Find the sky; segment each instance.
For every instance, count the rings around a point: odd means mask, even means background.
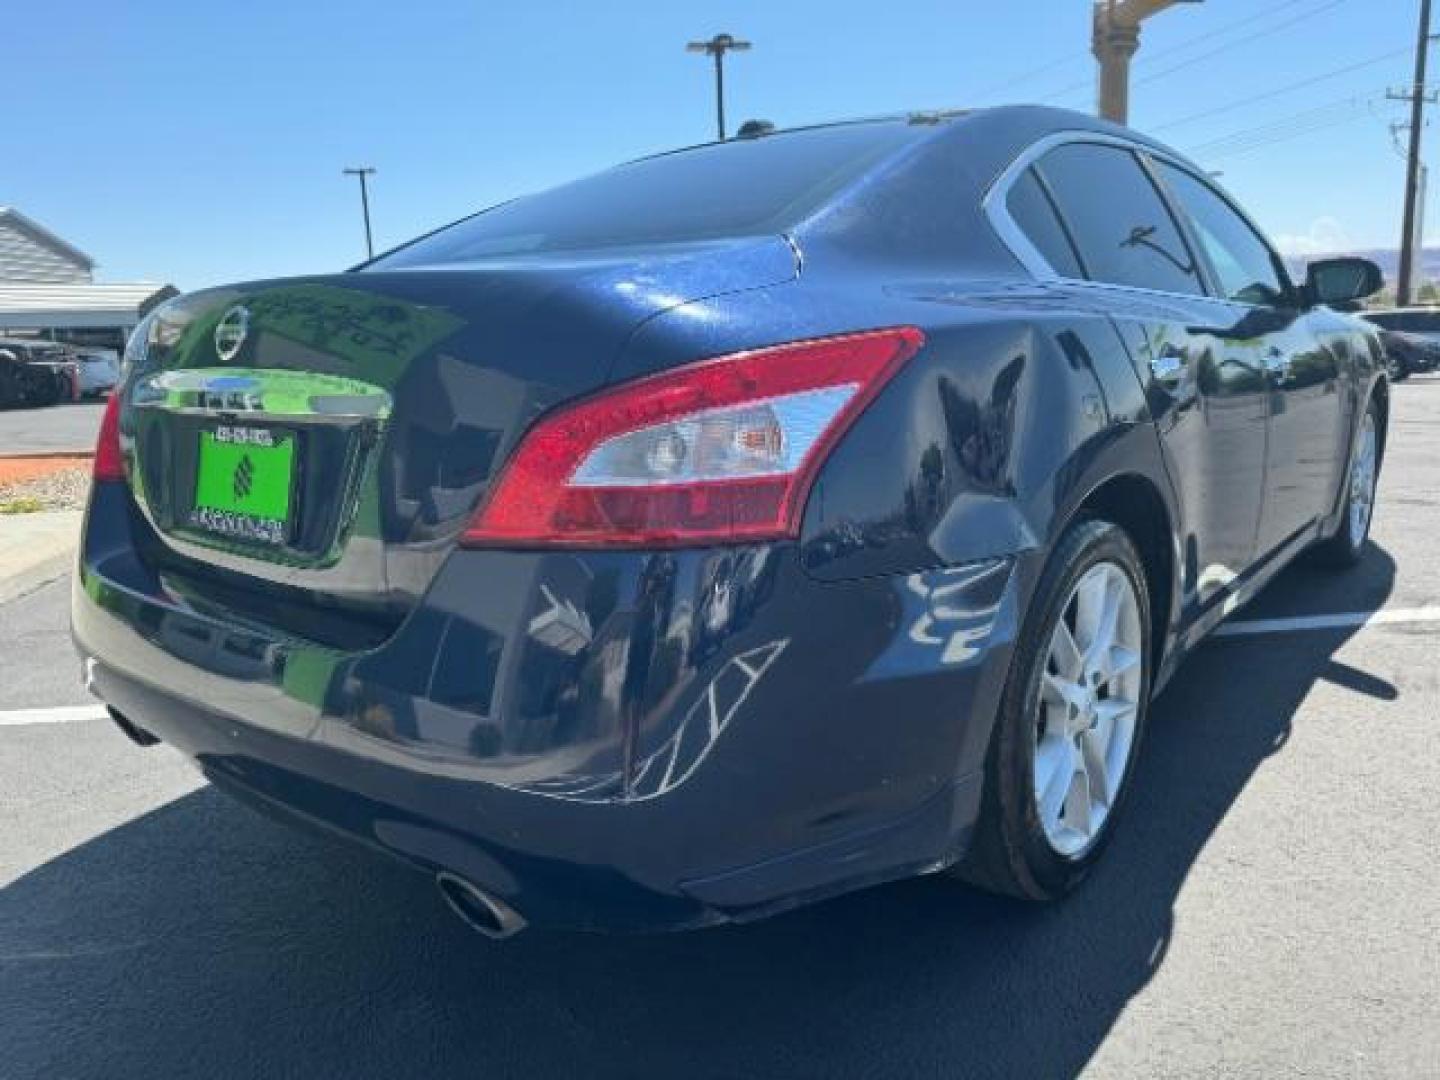
[[[488,205],[652,152],[704,141],[714,135],[713,73],[707,57],[685,53],[684,42],[724,31],[752,40],[754,48],[727,61],[727,112],[732,122],[758,116],[784,126],[910,110],[1034,102],[1094,109],[1089,0],[750,0],[742,2],[398,0],[126,0],[15,0],[5,13],[5,71],[0,85],[0,198],[96,258],[101,281],[165,281],[187,290],[234,280],[343,269],[365,255],[357,186],[343,166],[373,165],[371,201],[377,251]],[[1205,0],[1168,9],[1147,22],[1133,72],[1131,123],[1213,169],[1287,254],[1398,245],[1404,170],[1390,127],[1407,109],[1384,95],[1411,82],[1419,0]],[[1434,210],[1425,236],[1440,243],[1440,209]]]

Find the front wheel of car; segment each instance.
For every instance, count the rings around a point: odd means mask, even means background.
[[[1145,725],[1151,681],[1150,606],[1144,570],[1136,548],[1124,530],[1106,521],[1082,520],[1065,534],[1048,564],[1023,624],[988,752],[981,813],[967,858],[956,868],[960,877],[985,889],[1035,900],[1055,900],[1082,882],[1104,850],[1127,795]]]
[[[1316,545],[1315,556],[1320,563],[1338,569],[1348,569],[1361,561],[1371,528],[1380,461],[1380,413],[1378,403],[1372,398],[1366,408],[1346,479],[1345,498],[1339,526],[1334,535]]]
[[[1387,373],[1392,382],[1402,382],[1412,373],[1407,363],[1399,357],[1393,353],[1387,355],[1386,360]]]

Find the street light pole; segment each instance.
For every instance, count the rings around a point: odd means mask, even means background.
[[[367,178],[376,172],[375,168],[367,166],[363,167],[347,167],[341,170],[343,175],[355,175],[359,180],[366,242],[367,258],[373,259],[374,255],[369,207]]]
[[[717,135],[720,141],[725,141],[724,90],[723,66],[725,54],[730,51],[748,51],[752,46],[752,42],[734,38],[731,34],[722,33],[716,35],[707,41],[688,42],[685,49],[690,52],[703,53],[713,57],[715,70],[716,96]]]

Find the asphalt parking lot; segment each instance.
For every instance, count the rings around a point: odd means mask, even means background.
[[[63,402],[51,407],[0,410],[0,454],[28,454],[74,452],[89,452],[93,450],[100,422],[105,406],[104,401]]]
[[[448,914],[426,880],[359,850],[287,830],[214,793],[168,748],[141,751],[88,712],[17,713],[87,703],[68,644],[63,580],[0,607],[0,1075],[7,1077],[448,1075],[634,1077],[951,1077],[1440,1076],[1440,736],[1440,581],[1440,377],[1398,385],[1373,547],[1363,565],[1343,578],[1294,567],[1194,658],[1158,703],[1128,815],[1103,867],[1078,895],[1055,909],[1020,908],[936,878],[883,887],[755,925],[660,937],[596,937],[531,931],[502,944],[473,935]]]

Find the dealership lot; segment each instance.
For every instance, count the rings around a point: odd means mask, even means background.
[[[1439,737],[1440,557],[1440,378],[1397,385],[1372,552],[1348,577],[1294,568],[1189,663],[1158,704],[1128,817],[1097,877],[1061,908],[1024,909],[937,878],[881,888],[751,926],[661,937],[609,938],[534,932],[497,944],[463,929],[423,878],[360,851],[280,827],[211,791],[170,749],[137,750],[87,706],[66,633],[64,580],[0,607],[0,1076],[234,1075],[757,1076],[1440,1076]]]

